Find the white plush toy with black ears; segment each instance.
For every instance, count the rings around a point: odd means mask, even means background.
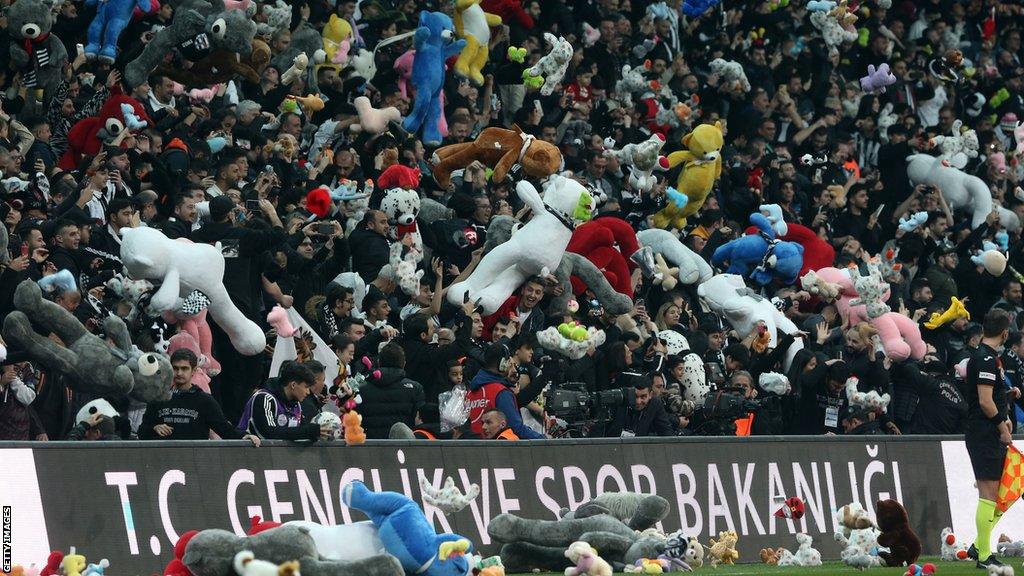
[[[493,314],[527,278],[537,275],[546,275],[558,268],[577,222],[590,221],[593,208],[593,199],[586,187],[576,180],[553,174],[543,184],[543,198],[533,185],[526,181],[520,181],[515,188],[519,197],[533,211],[529,222],[508,240],[485,255],[468,279],[450,286],[447,296],[450,303],[460,307],[467,299],[478,303],[484,314]]]

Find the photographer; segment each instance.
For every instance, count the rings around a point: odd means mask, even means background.
[[[483,414],[492,409],[500,410],[505,416],[509,427],[520,439],[544,439],[545,435],[538,433],[525,426],[520,415],[518,403],[512,390],[512,379],[517,378],[517,364],[507,346],[498,342],[486,350],[482,367],[470,382],[466,401],[469,408],[469,420],[473,433],[479,436],[483,434],[482,421]]]
[[[632,372],[624,372],[616,379],[616,383],[622,385],[625,394],[626,404],[619,407],[612,421],[608,426],[605,437],[623,437],[672,436],[676,434],[670,418],[661,399],[652,396],[652,380],[648,376]]]

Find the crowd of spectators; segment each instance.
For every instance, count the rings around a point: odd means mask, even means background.
[[[1024,116],[1024,6],[1007,0],[856,1],[860,38],[830,52],[801,0],[726,2],[695,18],[682,13],[682,0],[524,0],[522,16],[496,27],[482,87],[449,73],[445,89],[446,145],[470,141],[486,126],[516,126],[562,149],[564,168],[603,194],[598,214],[622,217],[639,230],[649,227],[678,171],[655,172],[658,182],[649,193],[630,188],[628,172],[604,147],[646,140],[655,128],[646,109],[616,89],[624,65],[650,64],[645,77],[669,88],[678,101],[695,103],[693,117],[666,130],[665,153],[681,148],[680,137],[697,124],[721,121],[725,135],[722,175],[704,206],[678,237],[704,258],[741,233],[760,204],[779,204],[787,221],[803,223],[836,249],[835,267],[862,266],[869,257],[893,247],[903,267],[891,283],[891,308],[921,323],[959,297],[972,314],[933,330],[921,329],[929,350],[924,360],[895,362],[880,352],[869,324],[849,325],[832,306],[794,286],[771,285],[763,291],[802,331],[763,351],[702,304],[693,285],[665,291],[637,272],[635,308],[621,318],[605,312],[590,294],[579,295],[580,311],[549,315],[548,303],[562,288],[546,276],[527,279],[501,314],[483,317],[472,302],[453,307],[444,291],[479,262],[494,215],[525,217],[512,180],[492,181],[485,167],[472,163],[443,190],[430,177],[431,149],[396,130],[379,136],[348,130],[358,120],[351,100],[365,93],[375,105],[412,109],[398,88],[392,60],[411,46],[410,38],[377,51],[377,74],[368,82],[325,65],[282,85],[282,67],[268,65],[259,84],[234,79],[206,103],[176,93],[171,79],[157,74],[131,92],[154,123],[120,138],[72,168],[58,168],[73,123],[90,116],[122,83],[123,57],[112,65],[74,57],[54,98],[44,103],[0,50],[0,218],[9,232],[8,255],[0,276],[0,318],[12,311],[17,283],[69,270],[77,284],[46,295],[97,333],[107,312],[127,316],[132,305],[104,286],[120,270],[120,229],[150,226],[173,238],[238,246],[228,259],[224,283],[237,308],[268,331],[269,350],[257,357],[241,356],[213,321],[213,353],[223,368],[210,382],[211,395],[191,385],[196,355],[175,353],[173,399],[147,407],[108,397],[122,417],[74,422],[79,407],[93,399],[60,374],[44,370],[11,346],[0,379],[0,440],[209,438],[315,440],[330,435],[330,427],[311,422],[350,377],[364,375],[359,410],[368,437],[534,439],[571,433],[598,436],[737,434],[889,434],[961,432],[968,408],[954,366],[980,345],[982,319],[993,306],[1011,314],[1011,335],[1001,355],[1007,386],[1024,391],[1023,240],[1010,230],[1005,274],[994,278],[971,256],[1003,230],[996,214],[972,231],[970,215],[945,201],[941,189],[910,184],[904,159],[914,152],[937,154],[929,139],[951,133],[956,119],[977,132],[981,152],[963,168],[988,184],[995,203],[1024,216],[1023,170],[1012,131]],[[420,193],[453,209],[455,217],[432,224],[418,295],[401,291],[389,256],[394,233],[375,190],[365,215],[354,214],[347,204],[323,223],[311,222],[303,198],[315,186],[376,179],[387,148],[398,148],[400,163],[423,170]],[[290,29],[272,31],[264,39],[276,54],[300,25],[319,29],[336,12],[358,31],[352,51],[414,28],[419,9],[453,11],[449,0],[295,0]],[[275,338],[265,316],[274,305],[295,309],[339,358],[339,378],[325,383],[325,365],[309,357],[286,364],[270,377]],[[522,65],[505,60],[508,45],[526,47],[528,65],[545,53],[544,32],[565,36],[576,49],[560,89],[547,96],[522,84]],[[536,333],[571,318],[603,330],[607,339],[577,361],[540,347]],[[724,393],[740,397],[743,414],[722,419],[688,392],[683,353],[701,357],[714,401]],[[94,10],[78,0],[59,2],[53,31],[74,56]],[[563,388],[605,400],[584,423],[566,421],[545,406],[546,395]],[[175,1],[133,23],[121,38],[124,55],[172,18]],[[851,375],[892,399],[887,411],[850,409],[844,386]],[[143,315],[130,325],[137,346],[151,350],[175,330]],[[888,63],[897,81],[884,93],[863,93],[858,82],[869,64]],[[709,67],[716,57],[742,63],[751,89],[723,82]],[[313,114],[280,111],[285,98],[316,92],[328,105]],[[954,81],[935,73],[934,61],[954,48],[964,54],[964,70]],[[440,425],[453,391],[468,393],[462,426]],[[758,387],[763,372],[785,373],[793,390],[782,397]],[[670,355],[660,330],[684,334],[690,351]],[[367,285],[362,299],[333,278],[354,271]],[[901,216],[926,210],[929,222],[908,233],[898,227]],[[805,347],[785,370],[779,352],[800,337]],[[273,145],[283,134],[295,138],[296,151]],[[1000,151],[1008,160],[1003,171],[990,160]],[[13,42],[0,15],[0,38]],[[254,20],[267,22],[260,0]]]

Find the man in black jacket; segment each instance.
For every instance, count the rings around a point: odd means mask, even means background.
[[[192,233],[192,241],[212,244],[220,242],[225,259],[224,285],[232,301],[245,316],[257,322],[262,318],[262,270],[266,252],[284,243],[285,237],[282,224],[273,205],[266,199],[259,200],[261,210],[272,226],[270,230],[235,226],[235,205],[232,199],[221,195],[210,202],[211,222]],[[222,365],[222,372],[215,380],[220,402],[228,418],[234,421],[240,414],[242,406],[260,380],[261,364],[243,356],[237,352],[226,334],[215,323],[211,326],[215,355]]]
[[[294,361],[289,361],[282,364],[278,377],[269,379],[264,387],[253,393],[243,411],[238,428],[263,439],[273,439],[297,441],[314,441],[330,437],[333,431],[329,425],[319,425],[308,421],[303,415],[302,404],[316,384],[316,377],[308,367]]]
[[[388,439],[392,425],[401,422],[412,428],[419,424],[419,412],[424,403],[424,392],[420,384],[406,377],[405,368],[405,353],[398,343],[389,343],[380,351],[380,378],[371,380],[359,389],[363,401],[359,407],[363,418],[362,424],[369,439]]]
[[[139,438],[145,440],[165,439],[170,440],[208,440],[211,429],[224,439],[245,439],[251,441],[256,447],[260,446],[260,439],[254,435],[246,434],[234,426],[225,418],[221,409],[213,397],[193,385],[192,378],[198,362],[197,356],[190,350],[182,348],[175,351],[170,359],[173,372],[172,389],[172,397],[168,400],[147,405],[139,431]]]
[[[130,200],[120,197],[115,197],[108,204],[105,211],[106,225],[97,225],[93,230],[90,236],[89,246],[83,250],[91,257],[100,257],[103,261],[101,268],[120,270],[122,266],[120,255],[121,238],[120,234],[121,228],[132,228],[135,211]]]
[[[195,201],[190,195],[184,194],[180,194],[175,197],[174,202],[173,215],[161,224],[160,228],[168,238],[174,239],[183,238],[190,239],[192,232],[192,227],[197,215],[195,205]]]
[[[636,373],[625,372],[618,375],[617,382],[628,384],[623,390],[626,395],[627,405],[620,407],[605,436],[617,437],[671,436],[675,434],[671,419],[665,409],[661,399],[652,396],[652,382],[649,376]]]
[[[364,282],[369,283],[376,279],[381,269],[390,259],[390,245],[387,236],[389,226],[387,216],[380,210],[369,210],[349,239],[349,244],[352,256],[352,270],[360,275]]]
[[[442,347],[432,344],[434,330],[433,320],[428,314],[420,312],[408,317],[403,324],[405,338],[401,343],[405,356],[405,370],[409,377],[422,386],[426,402],[435,404],[438,400],[440,377],[439,367],[446,366],[448,362],[462,356],[462,349],[454,343]]]
[[[82,264],[82,257],[79,249],[81,241],[81,232],[75,222],[69,219],[61,219],[54,224],[50,242],[48,261],[53,264],[58,272],[65,269],[69,271],[77,284],[81,283]]]
[[[918,398],[917,404],[907,432],[911,434],[959,434],[963,432],[966,420],[968,407],[962,392],[949,377],[948,370],[941,362],[934,360],[918,366],[915,362],[903,362],[894,364],[893,369],[895,374],[912,386]]]

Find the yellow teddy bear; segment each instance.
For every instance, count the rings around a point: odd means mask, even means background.
[[[484,78],[481,71],[488,61],[489,51],[489,43],[491,38],[490,27],[501,25],[502,21],[500,17],[494,14],[486,13],[479,5],[481,0],[455,0],[455,10],[454,23],[457,36],[467,42],[456,62],[454,69],[456,74],[469,79],[477,86],[483,86]]]
[[[735,548],[738,541],[738,535],[734,530],[719,532],[719,538],[717,543],[715,539],[710,539],[710,544],[709,553],[711,557],[710,563],[712,567],[722,564],[734,564],[739,558],[739,553]]]
[[[683,163],[683,168],[678,178],[676,189],[687,197],[688,201],[682,207],[672,202],[653,216],[654,227],[666,229],[684,229],[688,217],[699,211],[722,172],[721,150],[724,144],[721,122],[717,121],[714,125],[708,124],[701,124],[682,138],[681,142],[687,149],[669,154],[667,158],[670,169]]]
[[[331,14],[321,33],[323,48],[326,54],[326,62],[320,66],[331,66],[338,69],[346,63],[351,43],[352,28],[350,23],[336,14]]]

